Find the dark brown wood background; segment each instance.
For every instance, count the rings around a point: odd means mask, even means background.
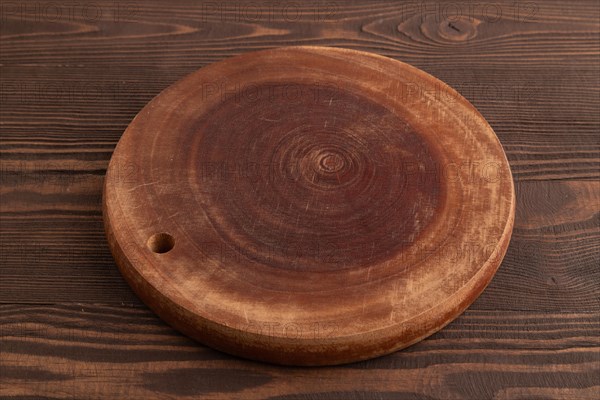
[[[188,397],[254,399],[488,399],[597,399],[600,395],[599,297],[600,139],[600,5],[596,0],[573,2],[514,2],[444,3],[426,2],[256,1],[251,6],[237,2],[44,2],[2,1],[0,55],[1,134],[0,395],[10,399],[55,398],[163,398]],[[410,63],[453,85],[478,108],[494,128],[508,154],[517,187],[517,212],[513,237],[508,253],[491,285],[463,316],[429,339],[390,356],[336,368],[285,368],[237,359],[194,343],[165,325],[137,299],[120,276],[108,250],[102,226],[101,205],[102,179],[113,149],[130,120],[153,97],[172,82],[203,66],[246,51],[296,44],[340,46],[374,52]]]

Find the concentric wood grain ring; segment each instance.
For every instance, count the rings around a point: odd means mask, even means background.
[[[514,217],[514,191],[509,165],[494,132],[473,106],[444,83],[406,64],[372,54],[342,49],[311,47],[292,47],[246,54],[203,68],[166,89],[142,110],[127,129],[116,148],[105,179],[104,215],[109,244],[123,275],[142,300],[174,327],[206,344],[229,353],[282,364],[320,365],[350,362],[385,354],[409,345],[433,333],[460,314],[489,283],[507,249]]]

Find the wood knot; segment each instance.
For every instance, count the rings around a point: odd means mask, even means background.
[[[458,16],[451,18],[446,18],[442,19],[431,16],[421,20],[418,18],[413,18],[398,25],[397,30],[408,35],[415,31],[417,26],[422,36],[436,43],[459,43],[471,40],[478,36],[479,27],[483,21],[471,16]]]
[[[474,18],[462,17],[458,17],[452,20],[447,19],[439,22],[437,32],[440,38],[450,41],[457,42],[464,42],[472,39],[477,36],[478,27],[481,22],[480,20]]]

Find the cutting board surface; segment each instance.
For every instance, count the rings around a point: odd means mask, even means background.
[[[275,363],[295,365],[322,365],[346,363],[386,354],[413,344],[442,328],[468,307],[489,283],[506,252],[513,226],[515,202],[512,176],[503,150],[491,127],[469,102],[441,81],[407,64],[373,54],[343,49],[316,47],[291,47],[244,54],[200,69],[163,91],[136,116],[118,143],[106,175],[103,204],[105,225],[109,244],[120,271],[139,297],[171,326],[209,346],[236,355]]]

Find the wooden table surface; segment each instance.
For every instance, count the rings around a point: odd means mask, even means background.
[[[0,2],[1,233],[0,294],[0,396],[13,399],[54,398],[117,399],[178,398],[289,399],[550,399],[597,399],[600,395],[600,267],[600,137],[600,6],[597,1],[453,3],[377,1],[351,2],[170,2],[117,3],[108,0],[91,2]],[[243,52],[294,44],[328,45],[370,51],[410,63],[438,77],[460,91],[486,117],[504,145],[514,174],[517,196],[515,228],[508,253],[492,283],[467,312],[437,334],[408,349],[382,358],[340,367],[312,368],[281,367],[238,359],[197,344],[169,328],[138,300],[119,274],[107,246],[102,226],[101,199],[103,178],[113,149],[130,120],[153,96],[178,79],[203,66]],[[124,176],[136,172],[123,168]]]

